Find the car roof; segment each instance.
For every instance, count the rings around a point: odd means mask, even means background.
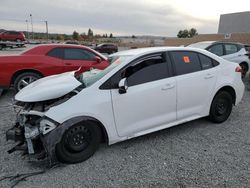
[[[228,44],[232,44],[245,45],[243,43],[237,42],[223,41],[216,41],[215,44],[217,43]]]
[[[192,47],[205,49],[207,47],[216,42],[217,41],[203,41],[194,43],[188,45],[187,47]]]
[[[115,44],[113,43],[102,43],[98,44],[98,46],[107,45],[111,45],[115,46]]]
[[[154,52],[166,50],[166,48],[169,48],[167,47],[149,47],[145,48],[141,48],[126,50],[115,53],[110,56],[131,56],[140,55],[144,53],[148,53],[152,52],[152,53]]]
[[[199,52],[205,54],[210,53],[207,51],[202,49],[189,47],[146,47],[148,48],[144,48],[132,49],[118,52],[111,55],[108,57],[119,56],[131,56],[135,57],[145,55],[152,53],[156,53],[166,51],[192,51]]]

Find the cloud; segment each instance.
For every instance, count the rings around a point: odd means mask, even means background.
[[[117,35],[152,35],[175,36],[180,29],[195,27],[201,33],[213,33],[217,32],[217,24],[218,20],[210,20],[193,17],[176,9],[170,4],[163,0],[154,1],[148,0],[126,0],[122,1],[112,0],[97,0],[93,1],[81,0],[53,0],[1,0],[0,15],[0,27],[7,29],[12,29],[21,30],[25,30],[26,26],[25,20],[30,20],[29,15],[32,12],[34,23],[34,30],[44,32],[45,30],[45,25],[43,21],[48,20],[50,32],[71,33],[75,30],[81,33],[86,32],[88,28],[92,28],[95,33],[113,33]],[[9,19],[16,19],[17,24],[13,24],[14,21],[10,22]]]

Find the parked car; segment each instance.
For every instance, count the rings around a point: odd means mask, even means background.
[[[79,45],[79,42],[74,40],[75,41],[67,41],[63,44],[72,44]]]
[[[25,36],[23,32],[13,31],[2,31],[4,32],[0,33],[0,41],[14,41],[19,42],[24,41],[26,40]]]
[[[249,70],[250,64],[250,54],[249,45],[245,45],[240,43],[224,42],[204,41],[205,42],[200,42],[189,45],[188,47],[194,47],[198,48],[205,49],[225,59],[239,64],[241,66],[242,70],[242,74],[244,77]]]
[[[99,52],[101,53],[105,53],[110,54],[114,53],[118,51],[118,47],[116,45],[112,44],[101,44],[97,45],[94,49]]]
[[[87,47],[82,46],[78,45],[54,44],[48,44],[46,45],[39,45],[26,51],[19,55],[14,55],[0,56],[0,88],[8,88],[13,85],[16,91],[18,91],[39,78],[47,76],[61,73],[78,69],[80,66],[82,72],[89,70],[91,68],[105,69],[109,64],[107,58],[99,53]]]
[[[30,154],[35,154],[44,151],[52,159],[68,163],[75,163],[83,161],[92,156],[97,149],[101,141],[111,144],[153,132],[196,119],[208,116],[212,122],[220,123],[227,120],[232,110],[232,106],[237,104],[241,101],[244,91],[244,85],[241,79],[241,67],[204,50],[183,47],[179,48],[158,47],[132,50],[120,52],[112,55],[112,64],[103,71],[92,70],[75,77],[75,72],[70,72],[44,78],[32,83],[19,92],[15,97],[16,102],[24,108],[18,113],[16,125],[6,133],[7,139],[19,140],[27,146],[25,150]]]

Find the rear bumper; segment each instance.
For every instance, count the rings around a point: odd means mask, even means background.
[[[236,93],[236,98],[235,105],[238,105],[241,100],[242,100],[245,90],[245,86],[243,82],[241,80],[238,85],[237,83],[236,87],[235,85]]]

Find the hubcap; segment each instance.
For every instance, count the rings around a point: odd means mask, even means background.
[[[37,78],[33,76],[26,76],[22,78],[19,82],[17,88],[18,86],[18,91],[19,91],[31,83],[37,80],[39,78]]]
[[[91,139],[91,135],[90,130],[83,126],[77,126],[72,128],[67,132],[66,137],[64,144],[66,149],[69,151],[74,153],[83,151],[85,149],[89,146]]]

